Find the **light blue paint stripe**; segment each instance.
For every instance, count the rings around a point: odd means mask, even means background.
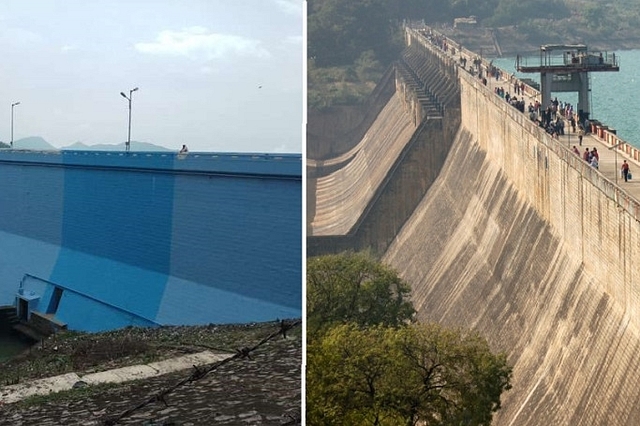
[[[60,247],[37,240],[23,237],[0,231],[0,305],[13,305],[21,280],[26,272],[46,279],[51,275],[60,251]]]
[[[168,282],[156,321],[164,325],[183,324],[195,325],[213,323],[236,323],[268,321],[279,319],[301,317],[301,310],[288,307],[218,289],[172,277]]]
[[[167,280],[167,275],[133,266],[128,264],[68,249],[62,249],[53,272],[49,280],[84,295],[87,295],[102,302],[136,314],[142,317],[152,319],[156,317]],[[69,312],[66,321],[70,323],[77,323],[82,321],[82,317]]]
[[[96,332],[122,328],[128,326],[153,326],[154,324],[139,317],[133,315],[129,315],[125,312],[111,308],[110,306],[105,305],[88,300],[78,294],[70,292],[63,294],[56,316],[61,321],[67,323],[69,328],[89,332]]]

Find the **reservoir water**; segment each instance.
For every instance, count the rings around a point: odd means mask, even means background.
[[[591,87],[591,118],[596,119],[610,127],[616,129],[619,137],[635,147],[640,148],[640,90],[640,50],[624,50],[612,52],[608,50],[608,54],[615,53],[620,68],[620,72],[590,72]],[[510,74],[515,74],[519,77],[531,78],[539,83],[541,77],[536,73],[526,74],[515,72],[516,57],[492,59],[494,64]],[[571,93],[552,93],[560,99],[575,105],[577,104],[577,94]],[[532,65],[540,63],[540,57],[527,57],[527,64]]]
[[[0,329],[0,363],[14,356],[19,354],[29,348],[34,343],[31,341],[7,330]]]

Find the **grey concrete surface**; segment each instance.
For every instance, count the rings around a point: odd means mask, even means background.
[[[165,398],[166,406],[162,401],[149,405],[117,424],[144,425],[297,425],[301,424],[301,385],[302,343],[300,338],[278,338],[265,344],[249,357],[228,363],[201,379],[179,388]],[[14,426],[55,425],[103,425],[104,421],[134,406],[185,378],[186,372],[176,372],[144,380],[119,384],[89,396],[63,397],[30,406],[15,404],[0,405],[0,425]]]

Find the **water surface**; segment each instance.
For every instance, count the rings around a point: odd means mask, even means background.
[[[620,72],[590,72],[591,85],[591,118],[596,119],[617,131],[617,135],[633,146],[640,148],[640,50],[614,51],[620,69]],[[529,74],[517,73],[515,69],[515,57],[493,59],[494,64],[511,74],[515,73],[518,77],[527,77],[539,82],[541,77],[536,73]],[[577,105],[577,93],[551,93],[559,99]],[[540,64],[540,55],[526,58],[527,64],[531,65]],[[614,53],[609,51],[608,54]]]
[[[29,340],[9,331],[0,331],[0,362],[4,361],[14,356],[19,354],[29,348],[32,343]]]

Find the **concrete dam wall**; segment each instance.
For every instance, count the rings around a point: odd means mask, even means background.
[[[606,179],[469,74],[460,73],[462,126],[443,171],[383,258],[398,269],[413,287],[413,297],[421,319],[474,328],[482,332],[496,348],[507,352],[514,367],[513,389],[505,394],[503,407],[493,422],[498,425],[623,425],[639,423],[637,372],[640,367],[638,326],[639,278],[635,265],[640,256],[640,230],[637,204]]]
[[[413,287],[413,299],[420,320],[438,321],[448,325],[474,328],[487,337],[494,349],[506,352],[514,368],[513,389],[503,395],[503,406],[494,419],[494,425],[606,425],[637,424],[640,414],[636,402],[640,396],[635,373],[640,367],[637,319],[587,269],[580,253],[554,229],[520,193],[503,169],[493,162],[468,130],[464,129],[459,134],[443,172],[385,255],[384,260],[394,266]],[[596,268],[600,260],[595,257],[588,261]]]
[[[0,305],[16,305],[21,318],[28,319],[33,311],[48,316],[72,329],[95,331],[134,325],[194,324],[262,321],[301,316],[301,236],[302,231],[301,190],[302,161],[300,155],[190,153],[186,155],[167,153],[61,151],[39,152],[4,150],[0,152],[0,179],[5,182],[0,201]]]
[[[393,67],[389,67],[386,71],[377,85],[364,104],[359,106],[335,106],[319,110],[309,110],[307,120],[307,138],[314,142],[307,145],[307,151],[306,155],[308,159],[318,160],[331,159],[341,155],[352,149],[362,138],[391,97],[395,91],[394,80],[395,73]]]
[[[436,320],[452,326],[470,327],[482,332],[495,350],[505,351],[514,367],[513,388],[504,394],[502,409],[495,415],[493,425],[640,425],[638,373],[640,369],[639,272],[637,266],[640,256],[640,207],[637,202],[495,94],[472,75],[461,71],[458,76],[461,123],[435,178],[386,251],[382,259],[396,268],[413,287],[413,298],[420,320]],[[441,62],[444,70],[454,60],[409,32],[409,43],[431,51],[428,60]],[[371,215],[381,215],[371,221],[384,221],[384,212],[371,209]],[[403,188],[395,190],[397,204],[403,204]]]
[[[436,61],[425,60],[431,53],[425,50],[409,47],[394,66],[395,94],[389,99],[359,143],[346,153],[325,161],[307,160],[307,253],[311,256],[351,249],[372,249],[378,253],[383,253],[437,176],[455,136],[460,120],[458,86],[456,82],[456,68],[451,66],[443,67]],[[322,138],[317,139],[308,133],[308,145],[325,143]],[[384,78],[382,84],[388,84]]]

